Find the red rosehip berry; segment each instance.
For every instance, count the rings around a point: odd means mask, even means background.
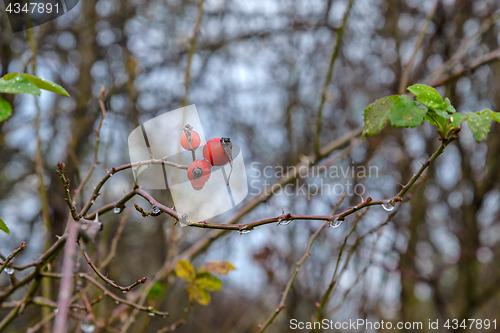
[[[188,178],[191,182],[192,188],[198,191],[202,189],[210,177],[211,171],[211,165],[207,161],[203,160],[196,160],[192,162],[188,168],[187,173]]]
[[[182,147],[186,150],[191,151],[197,149],[200,145],[201,142],[199,134],[196,131],[192,130],[190,131],[191,137],[191,145],[190,145],[186,132],[182,133],[180,141]]]
[[[205,159],[213,166],[222,166],[228,163],[230,157],[232,160],[232,145],[229,138],[216,138],[209,140],[203,149],[203,155]]]

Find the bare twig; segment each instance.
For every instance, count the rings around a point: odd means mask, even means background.
[[[0,333],[16,318],[18,314],[22,313],[27,304],[31,302],[40,284],[40,277],[36,276],[28,291],[22,301],[17,304],[9,313],[7,316],[0,321]]]
[[[56,172],[62,181],[65,189],[65,200],[70,210],[73,220],[78,221],[80,218],[76,212],[76,210],[71,198],[70,191],[70,180],[66,178],[64,171],[65,169],[65,164],[60,162],[58,164],[58,169]]]
[[[190,47],[187,56],[187,62],[185,74],[184,84],[185,88],[185,92],[181,102],[181,106],[187,106],[191,76],[191,65],[193,56],[197,45],[200,32],[200,29],[203,16],[203,8],[204,0],[199,0],[198,5],[197,16],[193,32],[193,36],[191,38],[190,43]]]
[[[340,52],[344,31],[346,27],[347,20],[351,11],[354,1],[355,0],[349,0],[346,10],[344,14],[341,26],[338,28],[337,33],[336,43],[330,59],[329,65],[321,93],[321,98],[317,113],[316,131],[314,145],[314,151],[317,156],[321,155],[320,154],[320,140],[323,120],[322,115],[323,108],[326,101],[327,91],[332,78],[335,62]]]
[[[91,197],[86,204],[82,210],[80,211],[79,216],[85,216],[89,210],[95,202],[96,198],[100,195],[99,191],[108,179],[112,177],[116,173],[130,168],[139,167],[145,165],[161,164],[172,167],[187,170],[188,167],[183,165],[166,161],[166,158],[162,159],[153,159],[146,161],[142,161],[123,165],[119,167],[114,167],[106,173],[104,177],[102,178],[94,189]],[[93,215],[85,217],[91,219],[95,217],[93,213]]]
[[[301,266],[310,254],[313,243],[317,237],[321,232],[329,223],[323,223],[311,236],[310,238],[304,254],[301,259],[297,263],[295,269],[282,294],[281,300],[278,306],[274,312],[263,325],[259,325],[260,332],[264,332],[271,325],[274,320],[285,307],[285,302],[288,295],[297,276]],[[338,201],[335,205],[332,211],[332,216],[336,211],[345,198],[345,193]]]
[[[104,281],[115,288],[121,291],[125,292],[129,291],[134,287],[142,283],[145,283],[147,279],[148,278],[144,277],[141,279],[137,280],[129,286],[123,287],[119,285],[114,281],[108,278],[98,270],[94,263],[91,260],[91,259],[84,249],[82,247],[82,252],[89,265],[96,274],[97,275]]]
[[[444,63],[436,70],[434,72],[429,80],[431,82],[440,81],[439,78],[444,76],[444,74],[455,66],[466,54],[473,42],[490,28],[494,23],[500,19],[500,12],[497,12],[487,19],[483,21],[481,25],[477,31],[473,34],[464,39],[457,50],[450,59],[449,59]],[[439,84],[431,84],[434,85],[441,85]]]
[[[161,316],[168,316],[168,312],[164,312],[158,311],[151,307],[145,307],[140,305],[121,298],[117,296],[107,289],[101,284],[93,278],[87,274],[83,273],[79,273],[78,276],[88,281],[94,285],[102,291],[107,296],[115,300],[116,302],[121,303],[136,309],[142,311],[150,313]]]
[[[415,44],[414,49],[409,60],[406,64],[402,73],[398,91],[399,94],[403,94],[405,92],[406,86],[408,82],[409,75],[419,50],[430,23],[437,9],[438,4],[439,0],[435,0],[431,8],[428,13],[424,23],[419,33]]]
[[[435,86],[439,86],[451,81],[459,78],[467,74],[472,72],[479,67],[485,65],[494,61],[500,61],[500,49],[497,49],[488,53],[477,59],[471,61],[463,66],[458,67],[457,69],[450,74],[438,77],[427,83],[430,85]]]
[[[73,289],[73,269],[75,262],[75,258],[77,250],[77,243],[76,243],[78,232],[79,224],[75,222],[69,225],[68,230],[68,236],[65,248],[65,252],[63,261],[62,278],[59,290],[58,301],[58,312],[55,319],[54,328],[54,333],[63,333],[67,331],[67,322],[69,310],[69,306],[71,302],[71,297]]]
[[[95,131],[96,135],[96,142],[94,150],[94,161],[92,165],[87,173],[75,191],[73,198],[73,204],[76,205],[77,199],[80,193],[87,182],[96,166],[100,163],[98,159],[98,155],[100,140],[100,134],[102,126],[107,115],[107,113],[104,102],[104,96],[106,91],[106,87],[102,87],[100,93],[99,103],[101,111],[101,118],[97,130]]]
[[[106,258],[100,263],[99,268],[101,270],[107,266],[116,255],[116,251],[118,243],[119,240],[123,231],[125,223],[132,212],[132,210],[128,210],[122,217],[120,220],[117,230],[112,240],[110,250]]]
[[[340,266],[341,258],[348,239],[352,234],[355,230],[359,221],[367,211],[366,209],[364,212],[359,212],[355,221],[350,231],[345,237],[344,241],[340,249],[335,269],[331,282],[321,300],[321,301],[317,307],[318,309],[315,316],[315,320],[319,321],[321,320],[322,312],[337,282],[338,274],[338,270]]]
[[[19,253],[24,250],[25,246],[26,246],[26,242],[23,242],[18,249],[14,250],[5,260],[0,267],[0,273],[1,273],[8,264],[10,268],[9,262],[10,263],[13,258]]]
[[[175,330],[186,323],[186,319],[192,309],[194,303],[190,302],[186,308],[185,308],[183,313],[179,319],[172,324],[164,327],[156,332],[158,333],[174,332]]]
[[[267,328],[271,325],[274,320],[285,307],[285,302],[288,295],[296,278],[301,266],[308,256],[309,256],[312,245],[315,239],[328,224],[328,222],[326,222],[321,225],[321,227],[317,229],[315,233],[311,235],[310,239],[305,252],[301,259],[297,263],[294,271],[291,278],[288,282],[286,287],[284,291],[280,302],[278,306],[274,312],[263,325],[259,325],[259,332],[265,332]]]
[[[54,312],[50,312],[47,316],[43,317],[39,322],[32,326],[27,329],[26,333],[34,333],[38,331],[45,325],[48,323],[50,323],[55,316],[57,314]]]

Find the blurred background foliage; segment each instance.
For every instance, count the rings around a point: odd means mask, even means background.
[[[43,91],[41,97],[1,95],[13,105],[13,117],[0,125],[0,215],[11,229],[11,235],[0,234],[0,252],[5,255],[27,240],[26,250],[15,259],[15,264],[29,263],[62,233],[68,212],[62,186],[55,173],[57,161],[65,161],[72,184],[78,184],[93,163],[95,136],[100,114],[98,99],[101,86],[108,86],[107,105],[109,112],[101,133],[100,164],[80,197],[85,200],[106,169],[129,162],[127,136],[138,125],[165,112],[179,108],[185,92],[186,59],[197,14],[198,2],[173,0],[81,0],[77,7],[58,19],[26,32],[13,34],[2,9],[0,20],[0,75],[12,72],[33,73],[32,60],[36,57],[36,75],[64,86],[71,99]],[[452,318],[495,319],[500,305],[500,223],[499,219],[500,181],[500,131],[495,123],[487,140],[477,145],[469,131],[462,131],[459,137],[430,168],[425,182],[419,185],[391,222],[377,233],[363,240],[336,286],[327,307],[328,318],[338,321],[360,318],[389,321],[423,321]],[[189,104],[196,104],[207,137],[231,137],[241,148],[248,167],[253,162],[274,166],[292,166],[313,150],[317,109],[327,67],[347,3],[343,0],[284,0],[260,1],[206,0],[198,43],[192,62]],[[321,141],[325,144],[361,125],[363,108],[375,99],[397,93],[404,64],[410,59],[418,33],[433,2],[428,0],[356,0],[345,29],[343,44],[326,94]],[[237,270],[222,278],[222,291],[213,294],[209,307],[196,306],[180,332],[254,332],[276,308],[283,290],[307,244],[307,240],[322,222],[296,221],[285,227],[264,226],[244,235],[229,232],[192,260],[196,266],[211,260],[229,260]],[[500,48],[500,19],[497,23],[500,2],[493,0],[441,0],[430,23],[407,83],[422,82],[454,54],[466,37],[475,36],[459,64],[465,64]],[[385,128],[379,135],[358,142],[340,166],[378,166],[378,176],[367,179],[325,178],[324,183],[361,182],[366,188],[366,194],[375,200],[393,196],[438,146],[437,135],[428,123],[416,129]],[[135,210],[126,222],[118,250],[106,273],[122,285],[159,271],[168,256],[184,251],[208,231],[175,226],[167,215],[145,219]],[[325,230],[316,241],[288,297],[285,309],[269,330],[273,332],[289,331],[289,319],[309,320],[331,280],[342,241],[353,224],[352,216],[340,228]],[[488,107],[497,112],[500,104],[500,63],[493,61],[446,82],[437,89],[461,112],[478,111]],[[152,332],[178,319],[188,302],[184,282],[171,273],[156,286],[146,303],[171,313],[171,319],[139,314],[130,332]],[[304,196],[300,193],[294,196],[278,195],[265,202],[241,219],[242,223],[282,214],[281,210],[298,214],[329,214],[339,196],[329,195]],[[116,200],[133,187],[132,172],[123,172],[112,178],[95,204],[99,206]],[[108,214],[102,217],[104,228],[92,253],[93,258],[104,259],[122,215]],[[368,210],[348,244],[385,220],[388,214],[378,206]],[[21,332],[41,319],[41,308],[30,306],[7,330]],[[105,318],[116,305],[107,298],[94,306],[98,318]],[[168,191],[152,191],[156,199],[166,205],[173,205]],[[341,208],[357,204],[361,198],[348,195]],[[10,284],[6,274],[1,274],[0,288]],[[52,300],[56,295],[58,282],[52,280]],[[26,290],[20,290],[10,298],[20,299]],[[298,183],[318,183],[319,176]],[[248,168],[249,182],[255,177],[255,170]],[[225,221],[231,212],[212,220]],[[60,270],[61,262],[54,262],[52,270]],[[125,311],[119,319],[123,322],[128,318]],[[1,318],[9,309],[0,309]]]

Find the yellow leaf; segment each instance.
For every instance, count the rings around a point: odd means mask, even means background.
[[[180,260],[176,265],[175,270],[176,275],[182,279],[190,283],[194,282],[195,275],[195,271],[193,265],[188,261],[184,260]]]
[[[198,273],[202,273],[206,272],[210,273],[221,274],[225,275],[231,270],[235,270],[235,267],[230,263],[226,261],[219,261],[217,262],[208,262],[200,266],[198,270]]]
[[[191,300],[194,300],[200,304],[205,306],[209,304],[211,299],[210,294],[205,290],[196,285],[192,284],[194,285],[189,285],[185,287],[188,293]]]
[[[219,278],[209,273],[201,273],[196,276],[194,283],[195,284],[201,288],[206,290],[209,291],[217,291],[221,289],[222,285],[222,283]]]

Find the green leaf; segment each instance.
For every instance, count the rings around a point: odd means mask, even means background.
[[[219,278],[209,273],[201,273],[196,276],[194,283],[196,285],[203,289],[204,289],[208,291],[217,291],[221,289],[222,285],[222,283]]]
[[[2,219],[0,217],[0,230],[1,230],[8,234],[10,233],[10,230],[9,229]]]
[[[444,102],[442,98],[439,94],[437,90],[429,86],[421,84],[416,84],[407,88],[407,89],[417,97],[416,99],[421,103],[426,106],[435,109],[443,108]]]
[[[220,261],[216,262],[208,262],[202,265],[198,268],[198,273],[212,273],[225,275],[231,270],[235,270],[235,267],[230,263],[226,261]]]
[[[446,127],[447,121],[447,119],[439,115],[435,110],[429,109],[428,109],[425,119],[431,123],[433,125],[439,128],[440,129]]]
[[[190,283],[194,282],[195,275],[195,271],[193,265],[188,261],[184,260],[180,260],[176,265],[175,270],[176,275],[182,279]]]
[[[363,140],[366,134],[371,135],[376,135],[385,125],[388,119],[391,109],[395,102],[399,99],[399,95],[393,95],[383,98],[379,99],[367,106],[364,111],[364,123],[362,139],[363,137]]]
[[[0,81],[0,92],[14,94],[18,94],[25,93],[35,95],[40,95],[40,91],[27,77],[22,74],[16,73],[12,73],[4,76]]]
[[[467,120],[469,127],[473,133],[476,139],[478,143],[486,139],[487,135],[490,131],[491,121],[493,119],[491,110],[486,109],[480,112],[472,112],[467,114]]]
[[[163,296],[165,292],[165,288],[161,283],[157,282],[153,285],[147,296],[147,299],[154,299],[159,298]]]
[[[44,80],[35,76],[24,73],[10,73],[5,75],[0,81],[0,92],[15,94],[25,93],[30,94],[36,95],[40,95],[40,89],[49,91],[65,96],[70,97],[70,96],[65,89],[57,84],[47,80]]]
[[[426,114],[427,110],[423,108],[418,107],[416,103],[409,97],[405,95],[401,95],[395,101],[390,111],[389,118],[392,125],[396,127],[415,127],[420,125],[424,122],[424,118]]]
[[[35,76],[27,74],[21,74],[27,77],[32,83],[40,89],[46,90],[61,95],[68,97],[71,97],[68,93],[64,88],[57,84],[53,82],[46,80],[44,80]]]
[[[419,96],[421,94],[425,94],[429,93],[439,95],[439,92],[434,88],[430,86],[422,84],[414,84],[414,85],[407,87],[407,90],[414,94],[415,96]]]
[[[9,103],[4,99],[0,97],[0,121],[3,121],[7,119],[11,116],[12,112],[12,109]]]
[[[466,117],[460,113],[456,113],[450,116],[450,120],[452,124],[454,129],[457,129],[458,125],[459,127],[465,119]]]
[[[494,120],[500,123],[500,113],[498,112],[492,112],[492,116]]]
[[[185,287],[188,293],[191,300],[194,300],[200,304],[205,306],[209,304],[211,299],[210,294],[205,290],[196,285],[192,284],[194,285],[189,285]]]
[[[444,100],[445,106],[445,110],[451,113],[456,113],[456,110],[451,103],[449,99],[450,98],[445,98],[445,102]]]

